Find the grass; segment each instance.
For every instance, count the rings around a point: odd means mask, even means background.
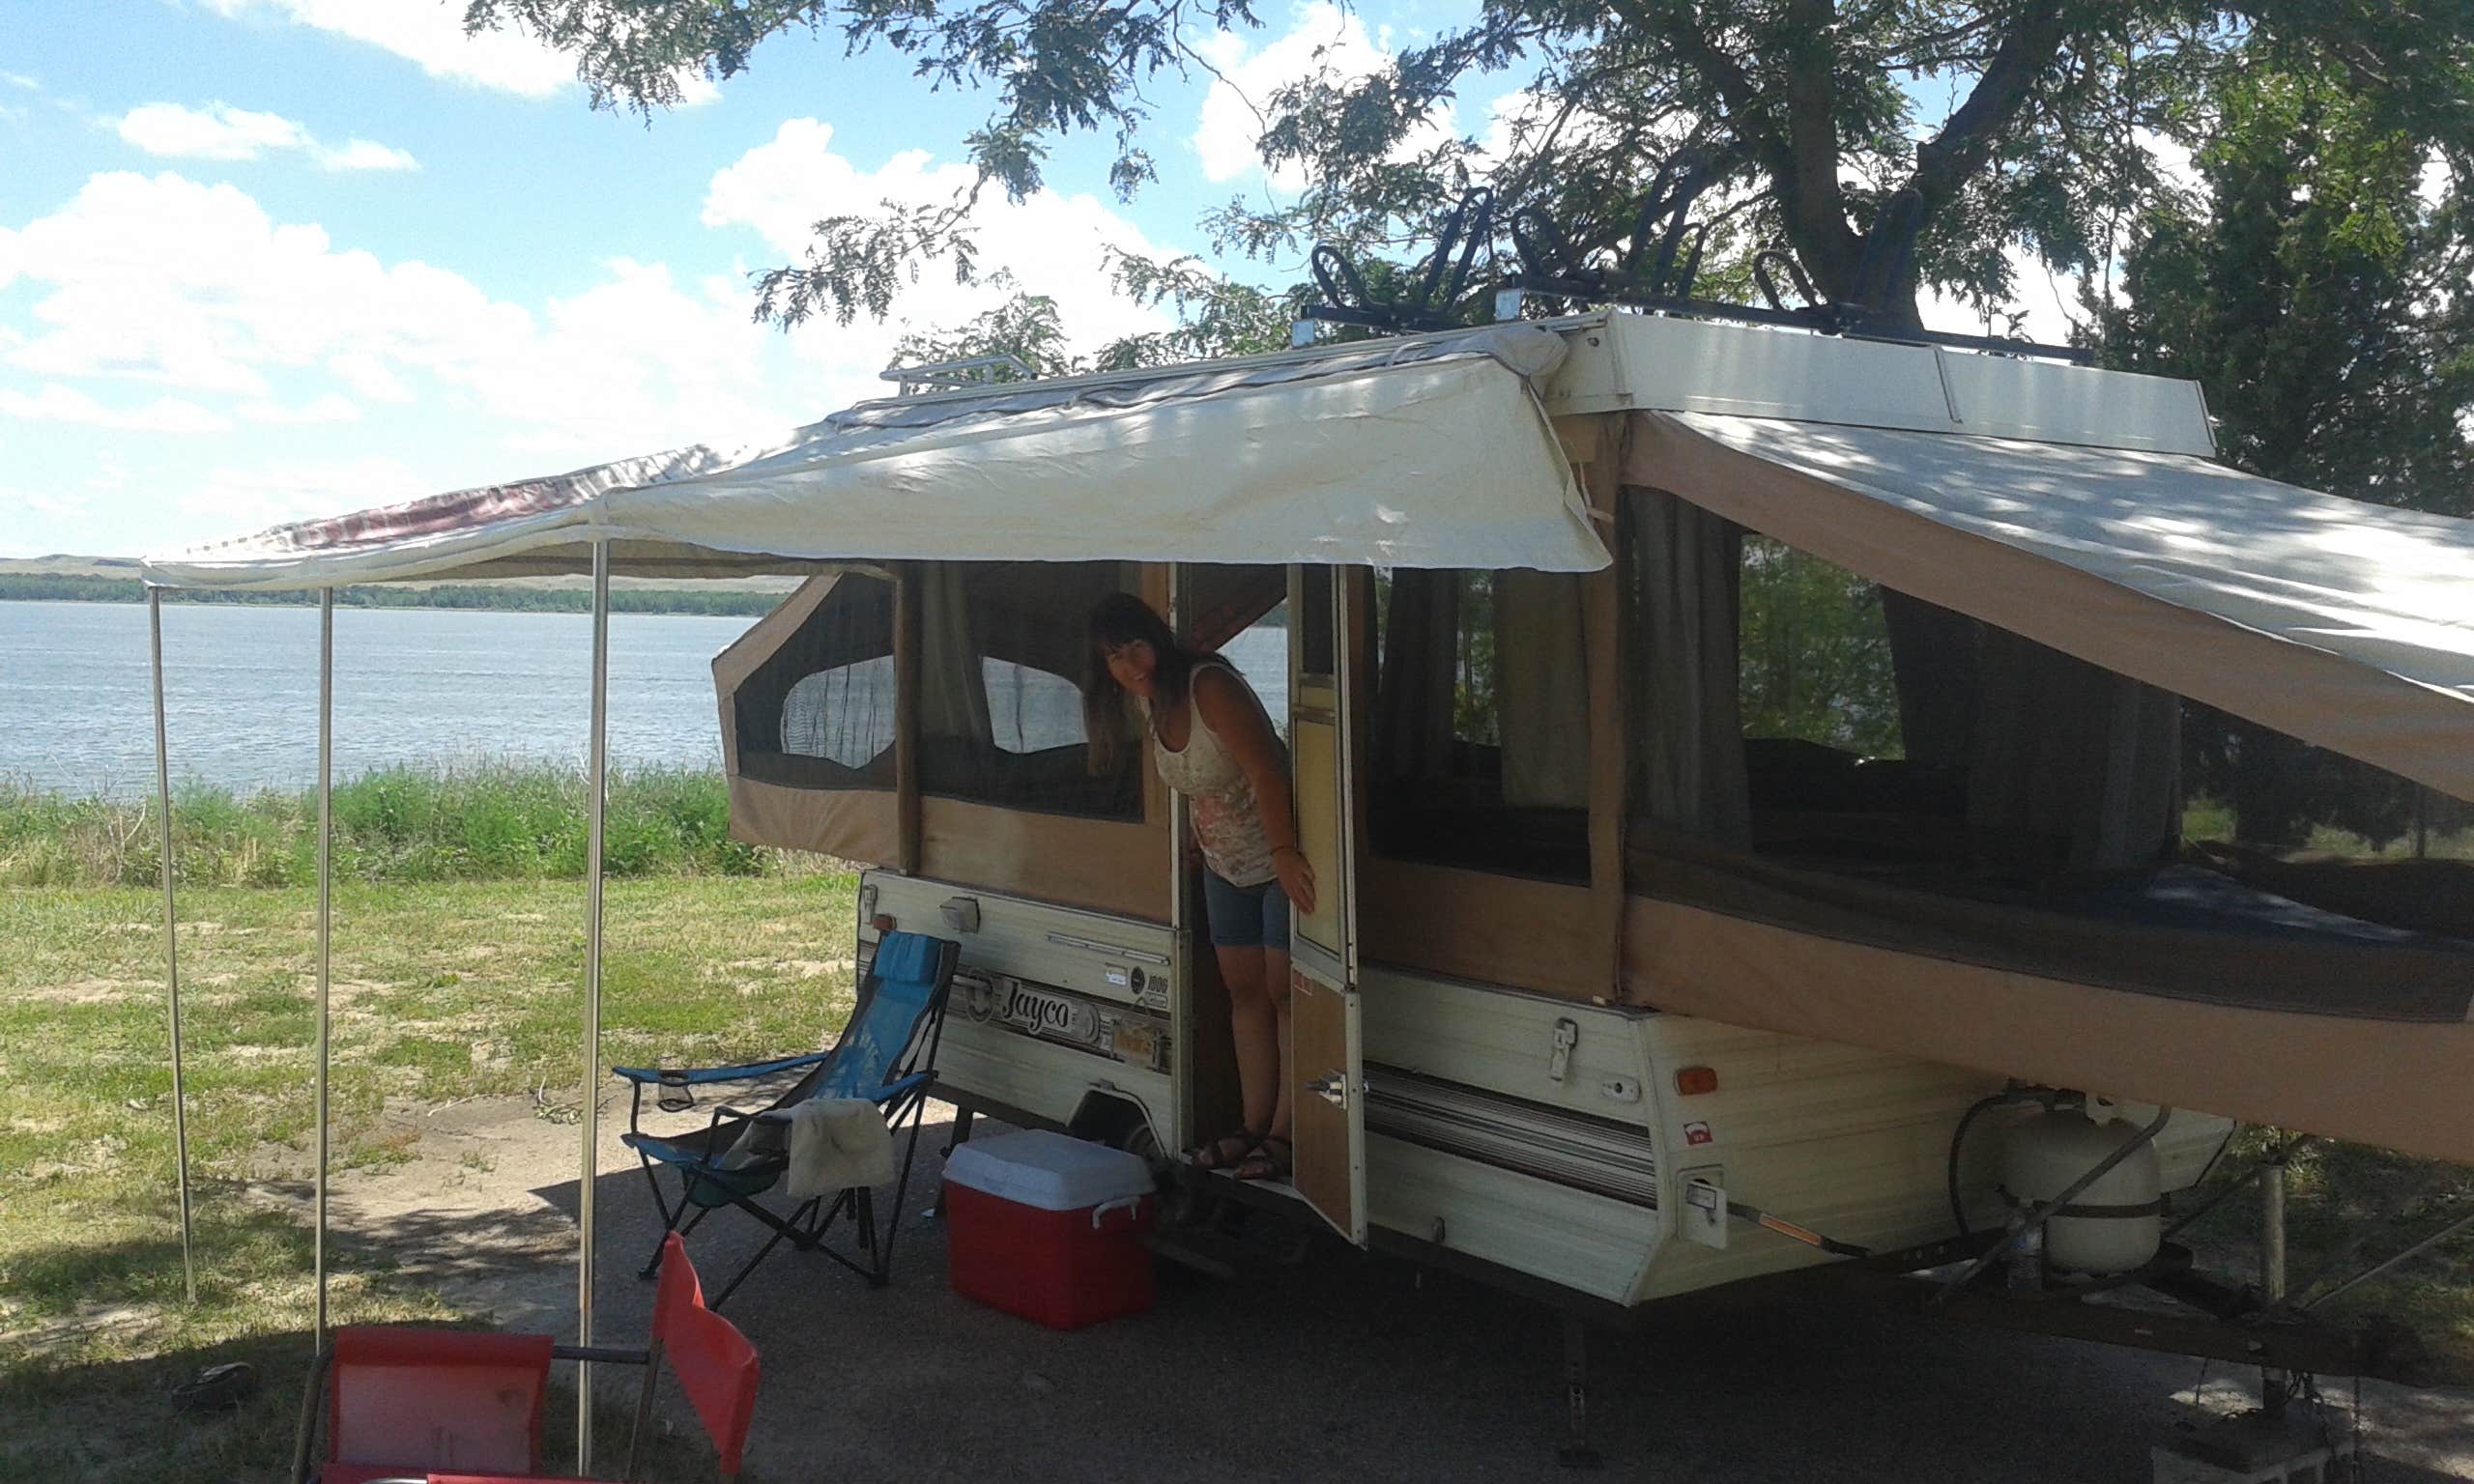
[[[585,779],[575,770],[540,764],[496,764],[451,772],[399,767],[374,771],[336,785],[332,794],[336,878],[380,883],[582,877],[585,858]],[[728,789],[719,772],[639,767],[613,774],[605,823],[605,870],[611,876],[786,874],[809,869],[814,858],[747,844],[728,837]],[[0,781],[0,886],[148,886],[159,879],[159,832],[155,802],[71,797]],[[318,822],[315,792],[240,792],[192,785],[175,792],[173,811],[177,876],[185,885],[275,887],[315,882]]]
[[[2404,1248],[2474,1208],[2474,1170],[2358,1145],[2313,1139],[2296,1152],[2288,1167],[2287,1218],[2288,1292],[2299,1297],[2315,1286],[2328,1286]],[[2467,1231],[2393,1271],[2313,1311],[2316,1317],[2354,1323],[2381,1315],[2410,1327],[2429,1353],[2431,1380],[2456,1386],[2474,1386],[2474,1231]],[[2259,1188],[2255,1183],[2203,1216],[2181,1238],[2206,1267],[2257,1281],[2262,1222]],[[2184,1210],[2257,1163],[2277,1142],[2269,1130],[2244,1128],[2202,1188],[2175,1200]]]
[[[158,893],[144,888],[17,887],[0,896],[0,1481],[72,1478],[168,1484],[280,1478],[309,1344],[309,1240],[295,1206],[268,1192],[306,1177],[312,1152],[312,894],[303,888],[209,888],[184,893],[181,937],[190,1140],[197,1174],[195,1305],[182,1300]],[[345,1168],[402,1158],[399,1114],[479,1094],[524,1095],[550,1120],[575,1116],[583,944],[581,885],[562,880],[408,882],[346,879],[335,892],[333,1152]],[[820,1044],[849,1013],[854,880],[847,872],[647,877],[607,887],[604,1062],[718,1063]],[[2318,1145],[2295,1168],[2289,1201],[2294,1280],[2395,1251],[2474,1199],[2469,1172],[2347,1146]],[[2474,1383],[2474,1239],[2464,1238],[2340,1303],[2337,1314],[2381,1311],[2411,1323],[2457,1384]],[[331,1294],[336,1322],[471,1320],[395,1270],[382,1234],[338,1233]],[[259,1395],[236,1416],[193,1419],[170,1409],[169,1388],[209,1362],[250,1359],[265,1380]],[[2236,1271],[2256,1270],[2256,1200],[2229,1201],[2193,1233],[2210,1259]],[[694,1441],[665,1476],[701,1477],[709,1464]]]
[[[181,935],[187,1089],[195,1191],[196,1304],[182,1301],[158,894],[139,889],[18,888],[0,898],[0,1168],[12,1172],[0,1209],[0,1481],[70,1478],[182,1483],[282,1477],[312,1314],[308,1233],[271,1189],[307,1177],[313,1144],[312,893],[299,888],[185,892]],[[387,1112],[483,1094],[523,1094],[554,1120],[576,1114],[583,947],[581,886],[562,882],[349,883],[335,891],[332,1149],[343,1167],[400,1158]],[[612,882],[606,890],[603,1061],[725,1061],[820,1044],[849,1013],[854,880],[845,873],[756,878],[680,877]],[[384,1246],[340,1236],[330,1289],[335,1322],[469,1320],[394,1274]],[[168,1388],[203,1365],[223,1358],[252,1359],[265,1379],[259,1397],[234,1417],[192,1419],[170,1410]],[[623,1408],[604,1436],[624,1437]]]

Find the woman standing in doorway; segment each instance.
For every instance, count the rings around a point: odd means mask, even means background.
[[[1298,847],[1287,756],[1257,696],[1225,658],[1183,647],[1163,618],[1137,596],[1121,592],[1105,599],[1089,616],[1093,679],[1086,692],[1087,734],[1095,740],[1119,734],[1125,694],[1140,701],[1160,776],[1188,800],[1194,836],[1204,861],[1207,928],[1229,999],[1244,1127],[1187,1153],[1192,1163],[1248,1179],[1286,1179],[1292,1166],[1291,1113],[1285,1051],[1289,1039],[1289,906],[1310,913],[1315,902],[1313,870]]]

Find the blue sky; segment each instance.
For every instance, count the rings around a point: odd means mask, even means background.
[[[652,120],[589,109],[570,62],[519,36],[466,41],[443,0],[213,0],[99,5],[14,4],[0,47],[0,557],[62,552],[129,555],[322,513],[688,442],[762,436],[880,391],[876,376],[904,327],[955,324],[994,300],[931,267],[886,325],[819,326],[789,336],[750,324],[747,271],[794,257],[808,220],[886,198],[940,199],[962,181],[958,142],[986,114],[985,99],[931,91],[885,56],[846,62],[834,42],[786,36],[762,47],[751,71]],[[1061,300],[1071,328],[1092,341],[1160,321],[1108,295],[1096,270],[1103,243],[1183,251],[1205,206],[1266,185],[1248,161],[1242,109],[1200,75],[1154,89],[1161,182],[1129,206],[1106,192],[1104,141],[1065,141],[1041,198],[988,214],[986,263]],[[1311,5],[1279,15],[1250,38],[1203,39],[1236,76],[1266,87],[1322,42],[1369,61],[1388,38],[1421,31],[1432,14]]]
[[[651,121],[590,109],[569,61],[520,36],[461,37],[461,0],[15,0],[0,32],[0,557],[62,552],[125,556],[448,488],[541,473],[680,443],[762,436],[870,395],[903,328],[956,324],[1001,297],[929,267],[886,325],[816,326],[789,335],[750,324],[747,271],[794,258],[815,217],[899,198],[942,199],[964,180],[959,142],[986,114],[985,99],[928,90],[894,57],[844,60],[835,42],[777,37],[745,73]],[[1105,243],[1165,253],[1199,247],[1199,213],[1235,193],[1278,190],[1251,161],[1251,115],[1227,85],[1201,75],[1151,88],[1160,182],[1125,205],[1105,189],[1106,140],[1063,141],[1042,196],[985,214],[984,263],[1059,300],[1070,328],[1089,342],[1165,321],[1108,295],[1097,268]],[[1306,69],[1316,45],[1357,69],[1462,11],[1462,6],[1266,7],[1260,32],[1196,40],[1232,81],[1257,96]],[[1455,127],[1483,132],[1497,100],[1462,98]],[[1288,282],[1296,273],[1238,263],[1237,272]]]

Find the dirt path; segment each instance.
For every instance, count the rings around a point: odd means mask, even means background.
[[[341,1265],[374,1259],[463,1311],[483,1315],[504,1328],[568,1334],[576,1323],[577,1221],[575,1204],[582,1132],[573,1116],[547,1118],[531,1099],[484,1096],[431,1107],[390,1105],[371,1138],[402,1156],[385,1164],[335,1172],[330,1195],[330,1227]],[[619,1141],[626,1110],[623,1098],[606,1100],[601,1114],[598,1190],[609,1190],[611,1177],[635,1170],[636,1158]],[[310,1186],[295,1175],[255,1184],[256,1195],[310,1218]]]

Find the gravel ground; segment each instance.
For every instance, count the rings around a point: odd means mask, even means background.
[[[1293,1267],[1267,1260],[1226,1283],[1166,1268],[1154,1312],[1063,1334],[983,1308],[947,1291],[939,1224],[924,1219],[944,1129],[930,1124],[890,1289],[877,1291],[824,1257],[779,1248],[728,1304],[765,1366],[747,1467],[761,1480],[1387,1480],[1553,1479],[1564,1424],[1562,1324],[1537,1303],[1325,1242]],[[1809,1293],[1689,1298],[1647,1310],[1629,1334],[1601,1333],[1593,1345],[1592,1426],[1606,1479],[1876,1484],[2045,1481],[2129,1484],[2149,1479],[2148,1449],[2202,1416],[2249,1404],[2251,1376],[2185,1359],[1938,1324]],[[2474,1394],[2369,1384],[2362,1389],[2365,1477],[2393,1484],[2474,1477]],[[624,1105],[604,1126],[596,1337],[629,1344],[647,1321],[652,1288],[632,1275],[659,1228],[632,1159],[614,1145]],[[571,1299],[573,1262],[537,1243],[527,1255],[477,1253],[460,1237],[437,1267],[485,1277],[506,1322],[545,1327]],[[538,1218],[571,1212],[573,1131],[536,1124],[488,1132],[505,1174],[538,1179],[499,1187]],[[756,1224],[725,1212],[692,1244],[710,1292],[757,1243]],[[538,1219],[502,1223],[536,1243],[553,1235]],[[417,1271],[398,1230],[388,1245]],[[437,1229],[470,1235],[465,1218]]]

